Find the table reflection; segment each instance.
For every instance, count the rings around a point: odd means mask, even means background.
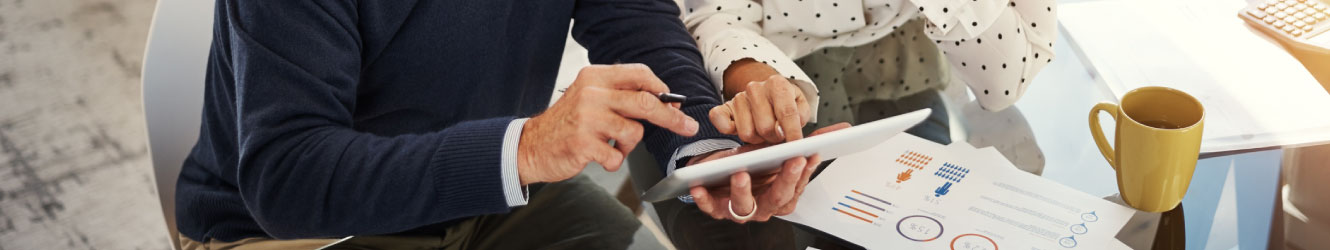
[[[998,112],[992,112],[984,110],[975,101],[971,101],[959,108],[958,114],[967,133],[967,137],[965,141],[977,148],[992,147],[996,149],[1021,170],[1037,175],[1042,175],[1045,163],[1043,152],[1037,143],[1029,123],[1018,107],[1013,106]]]

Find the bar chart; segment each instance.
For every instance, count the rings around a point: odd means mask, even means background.
[[[842,199],[837,201],[832,210],[853,219],[864,222],[869,224],[878,225],[882,214],[888,211],[887,208],[892,207],[892,203],[872,195],[867,194],[857,189],[853,189],[847,194],[843,195]]]

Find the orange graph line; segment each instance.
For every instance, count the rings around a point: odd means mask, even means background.
[[[878,218],[878,216],[872,213],[868,212],[864,210],[859,209],[852,206],[848,207],[850,208],[868,215],[874,217],[874,218]]]
[[[855,218],[866,222],[871,224],[873,222],[869,220],[853,214],[847,212],[843,210],[838,209],[834,207],[833,206],[833,210],[837,211],[841,213]]]

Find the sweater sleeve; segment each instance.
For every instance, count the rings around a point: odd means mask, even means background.
[[[670,0],[579,0],[575,7],[573,32],[574,39],[588,49],[590,62],[594,64],[629,63],[644,63],[670,88],[671,92],[690,97],[682,105],[681,110],[699,122],[699,132],[693,137],[684,137],[647,123],[643,142],[652,154],[663,171],[678,148],[702,139],[725,139],[737,141],[737,138],[717,132],[708,117],[709,109],[722,103],[720,97],[702,67],[702,59],[696,45],[681,21],[679,9],[676,3]]]
[[[217,34],[228,51],[222,54],[235,85],[238,146],[237,185],[246,208],[266,233],[277,238],[302,238],[391,233],[454,219],[509,211],[502,187],[500,167],[503,138],[512,117],[459,122],[437,132],[396,136],[382,136],[355,131],[352,127],[361,63],[356,1],[285,1],[229,0],[218,6],[225,31]]]

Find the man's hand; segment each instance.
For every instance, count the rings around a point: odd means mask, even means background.
[[[802,128],[811,118],[810,107],[804,94],[798,87],[779,75],[769,74],[764,79],[748,82],[744,85],[732,84],[741,75],[753,75],[749,71],[774,72],[770,67],[760,63],[755,66],[746,66],[739,61],[726,72],[726,92],[742,89],[723,105],[710,109],[709,117],[720,133],[736,135],[743,141],[750,144],[769,143],[776,143],[797,140],[803,137]]]
[[[669,92],[668,87],[652,73],[649,68],[641,64],[624,64],[620,65],[594,65],[583,68],[563,96],[545,112],[532,118],[524,124],[518,148],[518,172],[522,185],[534,183],[560,181],[573,177],[592,161],[600,163],[609,171],[617,171],[625,157],[642,138],[644,127],[636,119],[644,120],[684,136],[692,136],[698,131],[698,122],[679,111],[677,106],[659,101],[656,94]],[[608,140],[615,140],[614,148],[609,145]]]
[[[785,215],[793,212],[805,187],[821,161],[820,156],[814,155],[810,157],[797,157],[789,159],[784,162],[780,172],[770,175],[753,178],[746,172],[735,173],[731,177],[729,186],[713,187],[694,187],[689,189],[694,201],[700,210],[716,219],[729,219],[738,223],[748,222],[730,215],[732,206],[734,214],[745,217],[752,215],[749,220],[757,221],[768,221],[772,216]],[[699,159],[690,160],[689,165],[717,159],[765,147],[772,144],[749,144],[738,149],[714,152]],[[849,123],[840,123],[819,129],[809,136],[812,136],[850,127]],[[757,210],[753,211],[755,203]]]

